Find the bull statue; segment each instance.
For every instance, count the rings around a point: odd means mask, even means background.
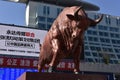
[[[54,72],[61,59],[63,59],[68,56],[72,55],[75,66],[74,67],[74,73],[78,73],[80,71],[79,68],[80,58],[82,53],[84,41],[83,40],[85,31],[91,26],[95,26],[97,24],[102,20],[103,16],[102,14],[98,19],[94,20],[93,20],[89,18],[88,17],[83,8],[79,6],[71,6],[73,7],[68,7],[64,8],[62,12],[59,15],[53,23],[50,29],[45,37],[44,41],[41,47],[39,60],[38,65],[38,70],[40,73],[46,63],[47,64],[49,65],[48,72]]]

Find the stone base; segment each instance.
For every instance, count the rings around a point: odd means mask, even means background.
[[[26,72],[22,74],[17,80],[107,80],[107,76],[103,75],[91,74],[78,74],[64,73],[45,73],[31,72]]]

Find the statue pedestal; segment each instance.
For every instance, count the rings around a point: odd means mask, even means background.
[[[79,74],[65,73],[45,73],[31,72],[26,72],[22,74],[17,80],[107,80],[107,76],[103,75],[91,74]]]

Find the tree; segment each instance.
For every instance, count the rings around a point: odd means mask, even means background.
[[[110,57],[108,53],[104,52],[102,54],[103,59],[105,64],[109,64],[110,60]]]

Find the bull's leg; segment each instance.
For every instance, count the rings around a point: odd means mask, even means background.
[[[75,66],[74,71],[75,74],[78,74],[80,70],[79,68],[80,64],[80,56],[81,50],[81,46],[78,47],[80,48],[77,48],[74,54],[74,62]]]
[[[43,66],[44,65],[38,65],[38,72],[42,72]]]
[[[78,74],[80,70],[79,69],[79,64],[80,60],[78,59],[74,59],[75,68],[74,69],[74,73],[77,74]]]
[[[38,72],[41,72],[45,64],[44,60],[41,58],[40,59],[38,63]]]
[[[56,66],[49,66],[48,71],[49,73],[54,72],[56,72]]]
[[[57,65],[55,64],[58,62],[57,58],[58,54],[59,50],[58,52],[59,48],[59,44],[60,46],[58,39],[53,39],[52,42],[52,46],[53,46],[52,50],[53,52],[53,56],[51,61],[49,65],[50,67],[49,68],[49,72],[55,72],[56,70]]]

